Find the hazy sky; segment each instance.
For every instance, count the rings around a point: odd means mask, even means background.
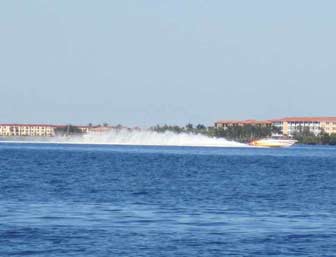
[[[98,1],[23,1],[0,1],[0,122],[38,122],[87,124],[88,122],[147,126],[158,123],[185,124],[189,122],[210,124],[217,119],[271,118],[293,115],[336,115],[336,1],[283,0],[279,1],[198,0]]]

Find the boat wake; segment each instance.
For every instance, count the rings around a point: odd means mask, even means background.
[[[61,143],[86,144],[97,144],[120,145],[132,145],[155,146],[184,146],[207,147],[244,147],[248,145],[220,138],[212,138],[204,135],[196,134],[178,133],[168,132],[160,133],[148,130],[132,130],[123,129],[119,130],[114,130],[103,133],[89,133],[79,137],[73,137],[65,138],[57,137],[48,142]]]

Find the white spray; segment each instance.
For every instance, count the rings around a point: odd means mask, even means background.
[[[120,130],[112,130],[108,132],[100,133],[89,133],[80,137],[60,138],[55,138],[51,141],[62,143],[94,144],[126,145],[134,145],[157,146],[187,146],[210,147],[243,147],[247,145],[221,138],[212,138],[204,135],[196,134],[178,133],[168,132],[160,133],[149,130],[132,130],[122,129]]]

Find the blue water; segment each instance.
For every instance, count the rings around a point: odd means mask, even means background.
[[[73,145],[29,144],[12,144],[0,143],[0,256],[151,256],[155,257],[166,256],[336,256],[336,147],[296,147],[285,149],[223,148],[154,147]]]

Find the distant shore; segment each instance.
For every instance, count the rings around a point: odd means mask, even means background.
[[[64,139],[64,141],[69,141],[66,139],[80,138],[83,136],[92,134],[101,135],[107,135],[112,132],[125,130],[130,131],[152,131],[158,133],[171,132],[177,134],[202,135],[211,138],[224,139],[246,144],[256,140],[270,137],[277,134],[281,135],[283,132],[281,128],[269,123],[261,123],[251,122],[239,123],[230,121],[230,123],[226,122],[219,123],[215,123],[215,126],[208,126],[201,124],[194,125],[190,123],[184,126],[170,125],[159,125],[153,126],[147,129],[133,128],[128,128],[121,125],[113,126],[109,126],[108,124],[83,126],[65,125],[31,124],[0,124],[0,140],[5,141],[41,141],[45,142],[52,141],[55,137]],[[297,140],[299,144],[316,145],[336,145],[336,133],[327,133],[321,128],[318,132],[315,128],[312,132],[309,127],[299,127],[288,136],[291,138]]]

